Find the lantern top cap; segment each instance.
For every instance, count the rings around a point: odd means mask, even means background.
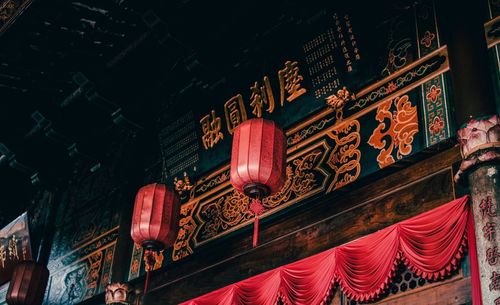
[[[158,188],[163,189],[166,191],[173,193],[175,197],[178,197],[178,192],[174,190],[174,188],[162,183],[153,182],[145,185],[140,188],[139,188],[138,192],[142,192],[148,189],[156,189]]]
[[[157,186],[164,187],[168,188],[167,187],[165,184],[161,183],[153,182],[154,183],[150,183],[145,185],[140,188],[141,189],[147,188],[150,187],[155,187]]]
[[[254,118],[246,120],[237,126],[236,129],[240,128],[241,126],[245,126],[251,124],[255,122],[262,122],[265,124],[271,124],[280,129],[281,129],[275,121],[262,118]]]

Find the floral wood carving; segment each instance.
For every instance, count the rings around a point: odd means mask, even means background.
[[[426,94],[426,98],[430,101],[434,103],[437,101],[438,97],[442,95],[442,91],[440,87],[435,85],[432,85],[430,88],[429,92]]]
[[[496,160],[500,160],[500,115],[492,115],[494,116],[470,120],[465,126],[457,132],[460,145],[461,154],[463,160],[457,173],[454,180],[459,181],[463,176],[465,171],[477,164],[484,162]]]
[[[426,31],[423,38],[420,40],[420,44],[428,48],[432,45],[432,43],[436,36],[435,34],[429,31]]]
[[[191,192],[191,198],[194,198],[196,194],[197,195],[202,194],[228,181],[229,181],[230,177],[229,168],[218,174],[214,177],[206,181],[198,181],[195,185]]]
[[[265,198],[262,203],[265,209],[264,214],[268,211],[272,213],[280,208],[316,193],[322,191],[328,175],[321,167],[321,165],[329,148],[325,141],[319,143],[309,151],[288,161],[286,170],[287,178],[283,187],[276,195]],[[215,238],[249,224],[253,218],[253,214],[249,209],[249,199],[232,188],[209,201],[201,202],[200,206],[194,216],[199,224],[198,228],[192,239],[195,246],[205,243]]]
[[[263,200],[263,204],[266,209],[273,208],[289,200],[293,196],[300,196],[309,192],[317,186],[317,180],[312,170],[318,163],[318,159],[320,159],[324,152],[319,149],[311,151],[312,152],[301,158],[293,160],[291,165],[289,164],[286,169],[286,174],[287,178],[281,191],[274,195],[266,198]]]
[[[181,206],[181,217],[179,223],[179,230],[177,238],[173,246],[172,259],[176,261],[190,255],[193,251],[189,243],[197,227],[197,225],[193,218],[193,213],[198,204],[197,200],[192,202],[189,202]]]
[[[445,125],[443,118],[440,118],[442,117],[438,115],[436,116],[435,116],[432,122],[429,126],[429,130],[431,134],[432,135],[436,135],[438,134],[444,129]]]
[[[209,239],[217,235],[222,231],[225,230],[253,217],[252,213],[249,209],[249,202],[248,197],[233,189],[228,195],[220,197],[213,203],[203,206],[200,213],[205,222],[201,231],[200,232],[202,239]]]
[[[396,158],[399,159],[410,154],[412,150],[412,145],[415,135],[418,131],[418,125],[417,108],[411,104],[408,95],[404,95],[393,100],[386,101],[379,105],[377,109],[376,120],[380,122],[373,132],[369,139],[368,143],[373,147],[380,150],[377,159],[379,167],[383,168],[396,162],[392,152],[396,150]],[[393,104],[396,109],[392,110]]]

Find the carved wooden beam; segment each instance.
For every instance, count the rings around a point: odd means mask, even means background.
[[[360,237],[433,208],[454,199],[453,175],[451,165],[460,159],[458,148],[453,148],[431,158],[353,191],[348,194],[328,196],[306,208],[288,211],[288,216],[276,222],[263,224],[261,235],[263,243],[255,249],[249,248],[250,231],[246,231],[236,237],[211,243],[209,247],[182,260],[166,268],[164,272],[159,271],[153,274],[151,283],[152,287],[147,297],[147,304],[176,304],[252,276],[317,253]],[[133,283],[141,288],[142,282]],[[305,223],[310,224],[304,228]]]

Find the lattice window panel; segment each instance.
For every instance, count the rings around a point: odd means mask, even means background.
[[[345,305],[349,305],[374,304],[388,297],[418,289],[427,285],[437,282],[446,281],[447,279],[462,273],[462,268],[456,271],[451,275],[447,278],[438,281],[426,280],[420,277],[415,274],[404,265],[400,264],[398,267],[397,273],[391,284],[389,288],[377,301],[373,302],[356,302],[356,301],[347,299],[342,293],[340,299],[340,304]]]
[[[381,296],[381,299],[385,298],[391,295],[397,294],[400,292],[404,292],[418,288],[426,285],[431,282],[420,277],[419,277],[408,269],[405,265],[401,264],[398,268],[397,274],[391,284],[389,289]],[[354,305],[363,304],[363,303],[352,300],[347,299],[344,304],[350,305]]]

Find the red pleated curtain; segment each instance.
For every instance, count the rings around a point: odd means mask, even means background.
[[[470,250],[473,305],[482,305],[480,293],[472,213],[466,196],[394,225],[346,244],[236,283],[181,304],[182,305],[276,305],[280,299],[284,304],[303,305],[319,305],[325,303],[335,285],[339,285],[344,294],[350,299],[358,301],[372,301],[377,299],[388,287],[397,269],[398,264],[402,262],[412,271],[422,278],[429,280],[439,280],[449,275],[459,267],[468,246]]]

